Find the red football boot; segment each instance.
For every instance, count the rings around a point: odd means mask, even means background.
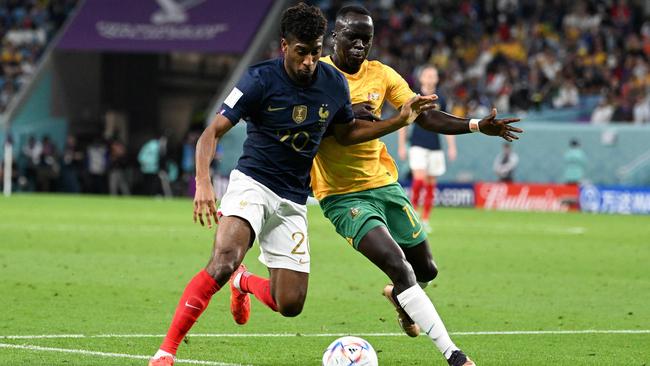
[[[234,286],[236,276],[240,274],[244,276],[247,269],[242,263],[237,270],[232,274],[230,279],[231,299],[231,313],[236,323],[242,325],[249,321],[251,304],[249,294],[241,291]]]
[[[164,356],[157,358],[153,359],[153,358],[149,360],[148,366],[173,366],[174,364],[174,358],[171,356]]]

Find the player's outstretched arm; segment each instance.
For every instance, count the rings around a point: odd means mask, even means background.
[[[470,130],[470,119],[466,118],[461,118],[444,112],[433,110],[421,114],[415,121],[423,128],[438,133],[450,135],[464,134],[472,132],[480,132],[492,136],[499,136],[508,141],[512,141],[519,138],[515,133],[523,133],[522,129],[509,125],[512,123],[520,121],[520,118],[496,119],[497,109],[493,108],[490,114],[484,118],[479,120],[477,124],[477,131]]]
[[[478,128],[481,133],[491,136],[499,136],[510,142],[520,138],[515,133],[523,133],[522,129],[509,125],[512,123],[521,121],[519,118],[496,119],[497,109],[493,107],[490,115],[482,119],[478,123]]]
[[[432,95],[430,96],[415,96],[405,103],[397,116],[384,120],[374,122],[370,120],[358,119],[356,118],[351,122],[347,124],[336,124],[334,127],[334,134],[337,142],[344,146],[357,144],[375,139],[395,131],[414,122],[420,113],[431,110],[435,107],[434,103],[438,96]]]
[[[193,221],[197,223],[197,217],[202,227],[207,223],[208,228],[212,227],[211,217],[216,225],[218,220],[214,193],[210,177],[209,168],[211,163],[215,156],[216,148],[219,138],[232,128],[233,126],[229,119],[219,113],[203,132],[197,142],[195,159],[196,171],[196,190],[194,200]]]

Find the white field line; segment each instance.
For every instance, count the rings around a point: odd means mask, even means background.
[[[90,356],[96,356],[112,358],[116,358],[139,359],[148,360],[151,356],[101,352],[76,349],[46,347],[31,345],[21,345],[0,343],[0,348],[21,349],[31,351],[67,353],[78,354]],[[176,363],[217,366],[242,366],[239,364],[232,364],[212,361],[208,361],[185,359],[177,359]]]
[[[650,334],[650,329],[632,330],[601,330],[559,330],[537,331],[532,330],[508,331],[485,331],[463,332],[450,332],[450,335],[457,336],[505,335],[560,335],[583,334]],[[404,333],[315,333],[313,334],[291,333],[200,333],[194,334],[190,333],[188,337],[198,337],[217,338],[222,337],[237,338],[260,337],[266,338],[291,337],[339,337],[351,335],[373,337],[387,337],[404,336]],[[65,339],[102,338],[164,338],[165,334],[100,334],[94,335],[72,334],[57,334],[55,335],[10,335],[0,336],[0,339],[44,339],[61,338]]]
[[[452,332],[451,335],[457,336],[470,335],[554,335],[577,334],[650,334],[650,329],[645,330],[577,330],[535,331],[488,331],[466,332]],[[20,349],[30,351],[47,352],[68,353],[111,358],[122,358],[147,360],[151,356],[112,353],[74,349],[47,347],[23,344],[10,344],[0,343],[0,349]],[[16,335],[0,336],[0,339],[62,339],[105,338],[163,338],[163,334],[105,334],[93,335],[71,334],[57,334],[55,335]],[[345,333],[296,334],[284,333],[227,334],[190,334],[194,337],[339,337],[351,334]],[[186,364],[220,366],[243,366],[239,364],[232,364],[219,362],[187,359],[177,359],[176,364]],[[404,336],[404,333],[356,333],[353,335],[364,337],[385,337]]]

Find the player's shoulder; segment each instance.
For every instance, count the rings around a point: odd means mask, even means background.
[[[375,78],[381,78],[387,86],[396,85],[400,85],[406,82],[402,76],[394,69],[390,66],[383,63],[377,60],[368,60],[368,65],[367,67],[368,73],[366,74],[371,75]]]
[[[396,74],[397,72],[390,66],[385,64],[378,60],[368,60],[368,70],[374,72],[374,73],[379,72],[383,73],[384,74]]]
[[[325,80],[332,80],[331,82],[337,85],[343,86],[347,86],[347,80],[343,74],[334,66],[328,63],[324,62],[319,62],[320,71],[325,78]]]
[[[281,67],[281,58],[271,59],[265,60],[249,66],[248,71],[249,74],[254,77],[264,77],[276,75],[278,74],[279,67]]]
[[[274,58],[270,59],[264,60],[250,66],[249,67],[250,70],[257,70],[276,69],[281,63],[281,59],[279,58]]]
[[[335,77],[337,81],[340,80],[344,80],[345,78],[343,74],[337,70],[337,68],[328,62],[322,61],[323,62],[319,62],[319,67],[321,68],[321,72],[322,72],[328,77]]]

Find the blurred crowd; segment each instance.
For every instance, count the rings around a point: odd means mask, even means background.
[[[572,108],[584,108],[595,124],[616,121],[650,123],[650,3],[642,0],[579,0],[575,1],[553,0],[435,0],[425,1],[403,0],[361,1],[373,14],[375,25],[375,38],[371,58],[389,64],[412,83],[420,66],[431,62],[439,68],[442,78],[438,91],[447,98],[449,112],[459,115],[481,116],[486,114],[490,106],[496,106],[500,113],[524,114],[528,112]],[[323,8],[329,20],[334,20],[337,9],[349,2],[345,0],[322,0],[312,2]]]
[[[68,14],[76,5],[77,0],[1,0],[0,5],[0,38],[3,42],[0,46],[0,113],[4,112],[12,99],[21,87],[29,81],[35,71],[37,63],[47,44],[64,22]]]
[[[637,0],[430,0],[366,0],[360,2],[372,12],[375,25],[375,36],[370,59],[378,59],[396,69],[414,88],[416,76],[424,64],[437,65],[441,79],[436,92],[446,99],[447,111],[460,116],[480,117],[488,114],[490,106],[496,106],[501,114],[529,115],[546,111],[587,110],[587,119],[595,124],[617,122],[650,123],[650,1]],[[64,149],[58,149],[48,136],[21,137],[12,170],[15,190],[51,192],[175,195],[193,195],[194,153],[199,130],[190,130],[179,146],[171,146],[163,132],[136,147],[127,148],[125,135],[98,132],[96,136],[68,136]],[[0,113],[4,112],[15,93],[35,73],[36,63],[48,42],[63,23],[78,0],[0,0],[0,33],[2,40],[0,55]],[[350,2],[346,0],[315,0],[332,23],[338,9]],[[274,39],[265,57],[279,56],[278,40]],[[496,158],[499,164],[517,159]]]
[[[132,152],[116,135],[109,138],[99,135],[79,140],[76,136],[68,135],[63,150],[59,150],[48,135],[38,138],[30,136],[13,158],[12,167],[12,190],[22,192],[55,192],[124,195],[138,194],[169,197],[176,196],[193,196],[195,169],[194,160],[196,143],[200,133],[193,130],[188,133],[184,141],[178,146],[169,145],[168,137],[163,133],[153,136]],[[217,151],[216,158],[211,170],[216,174],[221,151]],[[3,162],[0,162],[0,187],[2,183]],[[10,138],[7,143],[13,143]]]

